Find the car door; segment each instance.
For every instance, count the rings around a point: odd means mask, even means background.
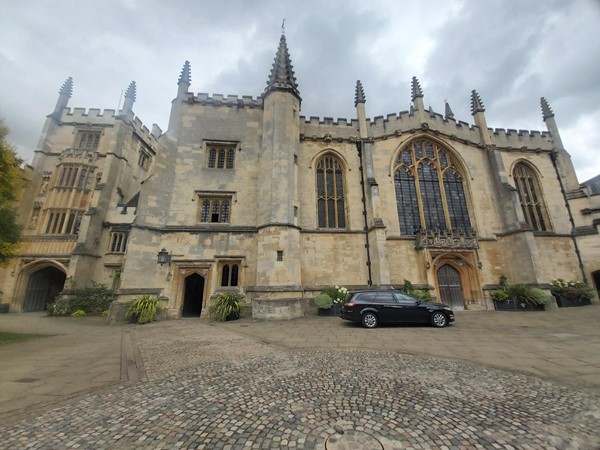
[[[420,307],[420,302],[414,298],[400,292],[394,292],[395,299],[400,306],[400,310],[399,314],[401,317],[400,321],[410,323],[421,323],[428,322],[428,312],[426,308]]]
[[[375,301],[376,301],[379,313],[380,322],[387,323],[402,322],[402,308],[396,300],[392,291],[380,291],[382,292],[377,292]]]

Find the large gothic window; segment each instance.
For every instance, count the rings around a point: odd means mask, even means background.
[[[343,174],[342,166],[338,158],[328,153],[318,161],[316,168],[317,204],[318,227],[323,228],[346,228],[345,213],[345,204]]]
[[[536,231],[547,231],[549,228],[549,222],[547,218],[546,209],[542,199],[540,186],[537,177],[531,168],[524,163],[520,163],[515,166],[513,174],[523,212],[527,222],[532,229]]]
[[[396,161],[394,179],[397,207],[401,233],[407,235],[413,235],[422,229],[443,229],[466,230],[471,228],[462,176],[450,152],[435,142],[428,140],[415,140],[402,149]]]

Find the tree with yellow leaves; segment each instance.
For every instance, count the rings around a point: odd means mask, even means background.
[[[17,216],[15,206],[15,202],[19,192],[23,184],[23,177],[21,173],[20,165],[22,161],[18,156],[14,147],[6,140],[8,133],[8,129],[2,120],[0,120],[0,266],[6,264],[11,256],[15,255],[20,237],[21,226],[17,222]]]

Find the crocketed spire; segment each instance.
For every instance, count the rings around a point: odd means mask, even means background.
[[[485,109],[481,100],[478,93],[474,90],[472,90],[471,101],[471,111],[472,115],[474,115],[478,112],[485,112]]]
[[[454,114],[448,102],[446,100],[445,105],[445,119],[454,119]]]
[[[186,60],[182,69],[180,76],[179,75],[178,85],[184,85],[189,86],[191,82],[191,72],[190,65],[189,61]]]
[[[65,95],[71,98],[73,89],[73,79],[74,78],[70,77],[65,80],[59,91],[60,96],[61,95]]]
[[[365,103],[366,101],[364,92],[362,84],[360,80],[357,80],[355,94],[355,107],[360,103]]]
[[[285,35],[282,34],[280,40],[279,45],[269,78],[267,82],[267,86],[265,90],[265,94],[275,91],[287,91],[293,93],[298,99],[300,97],[296,80],[286,42]]]
[[[129,85],[124,95],[125,99],[129,99],[133,102],[137,101],[136,100],[136,82],[132,81]]]
[[[420,84],[416,76],[413,76],[411,85],[412,89],[412,96],[411,100],[413,101],[418,97],[423,97],[423,92],[422,92]]]
[[[543,97],[541,97],[541,102],[542,116],[544,121],[546,121],[546,119],[554,117],[554,114],[546,99]]]

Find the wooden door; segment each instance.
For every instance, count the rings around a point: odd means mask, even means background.
[[[464,309],[464,301],[462,293],[462,288],[460,274],[455,268],[447,264],[440,267],[437,274],[438,278],[438,285],[442,303],[444,303],[450,306],[454,309]]]

